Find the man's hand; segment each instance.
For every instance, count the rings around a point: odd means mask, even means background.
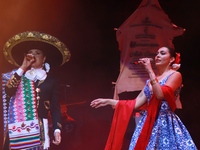
[[[55,145],[59,145],[61,141],[61,136],[60,132],[55,132],[54,136],[55,140],[53,140],[53,142]]]
[[[24,58],[22,65],[19,67],[25,71],[31,64],[32,63],[35,61],[34,55],[30,54],[27,54]]]

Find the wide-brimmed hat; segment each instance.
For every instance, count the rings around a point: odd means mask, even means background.
[[[46,56],[46,60],[50,65],[55,66],[62,65],[68,61],[69,61],[71,55],[70,52],[64,43],[60,41],[55,37],[45,33],[34,31],[27,31],[15,35],[8,40],[5,45],[3,49],[3,50],[5,57],[8,61],[10,63],[18,67],[21,65],[25,54],[31,49],[38,49],[42,51]]]

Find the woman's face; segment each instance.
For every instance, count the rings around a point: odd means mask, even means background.
[[[173,58],[174,60],[173,56],[171,59],[170,54],[168,48],[164,47],[162,47],[157,51],[157,55],[155,57],[155,62],[156,66],[166,66],[170,64],[172,61],[173,63]]]
[[[30,54],[34,55],[35,60],[32,62],[30,66],[36,69],[41,68],[43,63],[44,63],[46,59],[46,55],[45,57],[43,53],[41,50],[37,49],[32,49],[28,51],[28,54]]]

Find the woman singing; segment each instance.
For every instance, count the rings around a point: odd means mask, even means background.
[[[150,79],[146,81],[146,85],[138,96],[135,100],[121,101],[116,100],[112,99],[104,99],[100,98],[92,101],[91,106],[96,108],[104,106],[109,105],[116,107],[115,113],[113,119],[112,125],[109,136],[106,146],[105,150],[120,150],[122,145],[124,135],[130,118],[132,113],[133,109],[137,109],[147,103],[147,108],[143,116],[137,126],[132,137],[130,145],[128,150],[137,150],[166,149],[171,150],[186,149],[195,150],[197,149],[189,133],[186,128],[178,117],[174,112],[177,107],[181,107],[178,98],[181,89],[182,83],[182,77],[180,72],[175,71],[174,67],[178,67],[177,64],[180,60],[179,55],[175,53],[174,49],[167,47],[162,47],[157,51],[157,55],[155,57],[155,63],[159,70],[159,75],[156,76],[151,66],[150,58],[141,58],[138,62],[145,67]]]

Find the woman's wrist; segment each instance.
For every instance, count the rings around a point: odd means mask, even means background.
[[[119,100],[111,100],[111,105],[113,109],[115,109],[117,104]]]
[[[150,83],[153,87],[154,84],[158,83],[158,82],[157,78],[153,78],[155,79],[150,80]]]
[[[151,80],[156,78],[155,74],[152,69],[149,73],[149,76]]]
[[[109,99],[108,100],[108,104],[113,106],[117,106],[116,105],[118,101],[119,100]]]

